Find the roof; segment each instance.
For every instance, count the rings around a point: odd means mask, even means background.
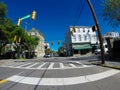
[[[37,32],[44,37],[44,35],[39,31],[41,30],[39,30],[34,27],[30,30],[26,32],[29,32],[27,33],[32,32]]]

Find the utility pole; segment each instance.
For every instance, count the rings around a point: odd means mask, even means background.
[[[100,43],[101,53],[101,60],[102,60],[101,64],[105,64],[105,58],[104,54],[105,54],[104,50],[103,41],[102,35],[100,29],[100,28],[96,15],[94,11],[94,9],[90,1],[91,0],[87,0],[89,6],[91,10],[95,23],[96,26],[98,31],[98,35]]]

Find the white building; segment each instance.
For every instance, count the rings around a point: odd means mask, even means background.
[[[109,32],[104,35],[104,38],[110,37],[108,38],[116,38],[120,36],[118,32],[111,31],[113,32]]]
[[[44,37],[42,33],[36,29],[35,28],[31,28],[33,29],[27,32],[30,36],[37,37],[39,38],[39,42],[37,46],[35,48],[35,55],[38,57],[43,57],[45,54],[45,50],[44,41]]]
[[[114,41],[115,40],[119,38],[120,38],[120,36],[119,32],[111,31],[112,32],[107,32],[104,36],[104,40],[107,41],[108,49],[109,54],[112,54],[113,43]]]
[[[81,54],[85,54],[92,51],[92,50],[94,46],[97,42],[96,32],[94,32],[92,31],[92,27],[88,26],[75,26],[76,31],[72,37],[71,32],[73,30],[73,26],[70,26],[68,32],[66,34],[64,46],[67,52],[67,55]]]

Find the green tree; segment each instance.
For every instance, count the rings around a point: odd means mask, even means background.
[[[6,4],[5,4],[2,2],[0,2],[0,19],[5,17],[7,13],[7,8]]]
[[[114,27],[118,27],[120,24],[120,0],[105,0],[104,5],[103,3],[104,6],[103,11],[103,15],[104,19],[108,21],[108,24]]]

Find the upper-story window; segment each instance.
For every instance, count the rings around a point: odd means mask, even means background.
[[[78,35],[79,41],[81,41],[81,35]]]
[[[85,32],[85,28],[83,28],[83,32]]]
[[[89,32],[90,32],[89,28],[88,31]]]
[[[86,42],[87,38],[87,35],[84,35],[84,39]]]
[[[80,27],[78,30],[78,33],[80,33]]]
[[[76,41],[76,35],[73,35],[73,40]]]

